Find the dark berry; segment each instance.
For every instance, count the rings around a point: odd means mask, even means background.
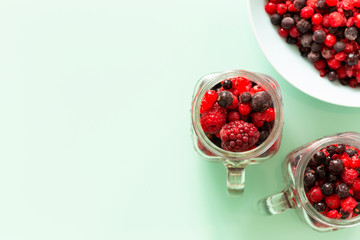
[[[318,212],[322,212],[326,210],[326,205],[322,202],[317,202],[319,203],[314,203],[314,207]]]
[[[329,172],[328,179],[330,182],[335,182],[337,180],[337,176],[330,173]]]
[[[344,183],[339,184],[336,188],[336,193],[339,197],[343,199],[344,198],[348,197],[350,195],[349,192],[350,189],[348,185]]]
[[[316,153],[315,153],[313,157],[314,157],[314,160],[318,162],[322,161],[326,158],[326,154],[325,156],[324,152],[320,151]]]
[[[306,0],[295,0],[294,2],[294,6],[296,10],[300,11],[302,8],[306,6]]]
[[[322,45],[318,43],[314,42],[311,44],[311,50],[314,52],[320,52]]]
[[[252,109],[257,112],[263,112],[267,110],[270,106],[271,102],[271,98],[269,94],[265,91],[261,91],[254,94],[252,98],[251,105]]]
[[[310,188],[314,185],[316,179],[315,174],[314,172],[310,171],[309,171],[305,173],[304,180],[304,185]]]
[[[322,191],[324,195],[329,196],[333,194],[334,190],[334,185],[332,183],[328,182],[326,183],[324,183],[321,188]]]
[[[338,75],[337,74],[335,71],[330,71],[327,75],[329,81],[334,81],[338,79]]]
[[[339,174],[344,170],[344,166],[343,162],[339,159],[335,159],[331,161],[330,160],[329,167],[330,171],[335,175]]]
[[[269,136],[269,132],[265,130],[261,131],[260,132],[260,136],[258,140],[257,145],[259,145],[263,143],[268,137]]]
[[[281,24],[282,18],[282,16],[277,13],[275,13],[270,16],[270,20],[272,24],[277,26]]]
[[[349,53],[347,60],[347,64],[350,66],[352,66],[357,65],[358,61],[358,56],[353,53]]]
[[[324,0],[318,0],[315,5],[317,9],[322,10],[324,10],[327,6],[326,1]]]
[[[331,13],[337,11],[337,7],[333,6],[328,8],[329,13]]]
[[[345,219],[349,217],[350,213],[348,213],[344,211],[340,211],[339,214],[342,216],[339,218],[344,219]]]
[[[227,91],[223,91],[218,94],[218,102],[219,106],[225,108],[231,105],[233,101],[233,96],[231,92]]]
[[[284,17],[281,22],[281,27],[283,27],[285,29],[289,29],[293,27],[295,23],[293,18],[289,17]]]
[[[228,90],[232,88],[233,84],[231,80],[225,80],[222,85],[222,87],[226,90]]]
[[[243,92],[240,97],[240,102],[243,103],[247,103],[251,101],[251,97],[252,98],[250,93],[248,92]]]
[[[305,57],[306,55],[307,57],[308,53],[312,50],[310,48],[304,47],[300,45],[299,48],[299,49],[301,56]]]
[[[320,30],[318,30],[314,32],[313,35],[313,40],[317,43],[323,43],[325,40],[326,35],[324,31]]]
[[[324,161],[323,164],[325,167],[328,167],[330,162],[332,159],[332,157],[331,156],[327,156]]]
[[[320,165],[321,166],[317,166],[315,171],[318,178],[320,179],[324,179],[326,176],[326,174],[324,166]]]
[[[304,34],[311,30],[312,26],[311,23],[310,23],[306,20],[304,19],[302,19],[298,21],[296,25],[296,27],[298,30],[299,31]]]
[[[356,153],[357,151],[353,149],[348,148],[348,150],[347,148],[345,152],[349,155],[349,157],[353,157]]]
[[[333,145],[331,145],[327,147],[327,152],[331,155],[333,155],[336,151],[336,147]]]
[[[346,149],[344,144],[339,144],[336,151],[338,154],[343,154],[344,153]]]
[[[296,23],[297,22],[301,19],[301,16],[298,14],[294,14],[292,17]]]
[[[345,86],[349,84],[349,80],[347,79],[341,79],[339,80],[341,85]]]
[[[345,37],[349,40],[351,41],[356,39],[358,36],[358,31],[356,27],[349,27],[351,28],[346,28],[344,34],[345,32]]]
[[[338,32],[338,28],[334,27],[329,27],[328,29],[330,34],[333,34],[334,35]]]
[[[345,43],[340,41],[337,41],[333,47],[336,52],[340,52],[344,51],[345,47]]]
[[[311,34],[305,34],[301,36],[300,42],[303,47],[311,47],[311,42],[312,44],[313,39]]]
[[[307,56],[308,60],[311,62],[315,62],[320,60],[321,58],[321,56],[319,52],[317,52],[311,51]]]
[[[344,11],[344,16],[347,18],[349,18],[353,16],[353,11],[349,10],[348,11]]]
[[[287,36],[286,42],[289,44],[296,44],[298,42],[297,38],[294,38],[289,36],[288,38]]]
[[[321,52],[321,54],[325,59],[329,59],[333,57],[333,50],[328,48],[323,48]]]
[[[359,214],[360,212],[360,204],[359,202],[353,210],[354,215],[355,214]]]

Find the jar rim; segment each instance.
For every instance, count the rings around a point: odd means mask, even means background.
[[[360,224],[360,215],[349,219],[332,219],[325,216],[320,213],[312,206],[308,200],[303,188],[304,184],[304,178],[303,178],[308,163],[311,159],[314,154],[324,148],[330,145],[337,144],[346,144],[360,149],[360,134],[355,132],[346,132],[334,135],[325,137],[317,140],[305,148],[309,150],[303,154],[303,158],[300,165],[297,165],[300,169],[296,171],[295,178],[295,187],[296,191],[299,195],[300,204],[307,213],[307,214],[313,218],[317,221],[321,223],[335,227],[348,227]]]
[[[202,144],[211,152],[216,155],[216,157],[231,161],[231,163],[239,164],[255,158],[266,152],[275,142],[281,134],[283,122],[283,113],[280,86],[275,80],[270,83],[266,78],[273,79],[271,77],[264,74],[250,72],[243,70],[232,70],[215,74],[209,74],[200,79],[198,83],[202,82],[206,78],[208,78],[204,85],[196,87],[193,97],[192,110],[192,125],[195,132]],[[274,126],[267,139],[261,144],[255,148],[244,152],[231,152],[218,147],[207,138],[205,133],[202,129],[200,122],[200,111],[201,100],[206,92],[208,90],[223,80],[240,76],[245,77],[252,81],[259,83],[264,87],[271,97],[273,102],[275,114]]]

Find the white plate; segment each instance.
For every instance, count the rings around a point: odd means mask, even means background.
[[[326,77],[320,78],[319,73],[307,59],[301,56],[297,47],[286,43],[284,39],[279,36],[277,32],[277,28],[271,24],[269,16],[265,11],[264,8],[266,1],[262,0],[247,0],[248,6],[248,10],[253,30],[257,40],[264,54],[272,65],[287,81],[300,90],[309,95],[323,101],[338,105],[353,107],[360,107],[360,87],[354,89],[348,86],[343,86],[338,82],[340,81],[330,82]]]

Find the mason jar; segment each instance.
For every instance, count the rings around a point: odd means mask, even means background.
[[[315,153],[328,146],[336,144],[345,144],[360,149],[360,134],[355,132],[347,132],[321,138],[306,144],[296,149],[287,155],[283,163],[283,177],[285,186],[283,191],[277,194],[265,198],[259,201],[258,204],[259,209],[263,214],[270,215],[278,214],[289,209],[295,209],[302,220],[312,228],[318,231],[323,232],[336,230],[342,228],[354,226],[360,224],[360,215],[358,216],[346,219],[335,219],[327,217],[316,210],[308,200],[304,187],[304,176],[306,168],[309,162],[313,157]]]
[[[224,164],[227,169],[227,186],[229,194],[238,196],[243,193],[245,185],[245,166],[260,163],[270,158],[276,154],[279,148],[281,143],[283,123],[283,108],[281,91],[278,83],[268,75],[241,70],[231,71],[209,74],[201,78],[197,83],[194,90],[191,109],[192,131],[193,144],[197,152],[204,158],[210,161]],[[205,93],[221,82],[227,79],[235,78],[237,77],[244,77],[253,82],[259,85],[270,95],[275,113],[274,125],[271,132],[265,141],[254,149],[242,152],[234,152],[228,151],[217,146],[207,137],[200,124],[200,111],[201,101]]]

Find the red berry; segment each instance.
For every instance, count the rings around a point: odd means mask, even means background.
[[[330,26],[336,28],[334,27],[338,27],[342,25],[344,18],[342,14],[338,12],[333,12],[331,13],[330,13],[328,21]]]
[[[296,12],[297,11],[294,5],[295,4],[290,4],[288,7],[288,11],[291,12]]]
[[[354,181],[352,186],[351,189],[356,192],[356,191],[360,191],[360,178],[356,178]]]
[[[220,131],[220,137],[222,141],[222,147],[226,150],[236,152],[246,151],[255,145],[259,138],[260,134],[257,128],[252,123],[248,123],[240,120],[241,121],[237,121],[231,122],[223,126]]]
[[[341,174],[341,178],[345,184],[352,185],[355,179],[358,177],[359,173],[354,169],[345,168]]]
[[[333,35],[331,34],[327,34],[329,35],[326,35],[324,43],[327,47],[332,47],[336,42],[336,37]]]
[[[353,78],[349,80],[349,86],[353,88],[355,88],[359,85],[356,79],[354,78]]]
[[[251,93],[252,97],[255,93],[265,91],[260,85],[258,85],[254,86],[250,91],[250,95]]]
[[[324,60],[321,60],[314,62],[314,67],[318,70],[324,69],[326,66],[326,64]]]
[[[353,0],[353,3],[354,7],[359,8],[360,6],[360,0]]]
[[[241,116],[239,112],[235,111],[232,111],[228,113],[227,118],[228,122],[237,121],[237,120],[241,120]]]
[[[357,203],[357,202],[354,198],[350,197],[347,197],[347,198],[340,200],[340,205],[342,210],[349,213],[353,211],[352,210],[356,207]]]
[[[233,100],[233,101],[231,105],[227,107],[229,108],[227,109],[236,109],[238,106],[239,102],[238,97],[235,97],[234,95]]]
[[[237,80],[237,90],[239,95],[244,92],[248,92],[251,89],[252,85],[251,80],[250,82],[247,78],[243,77],[239,77]]]
[[[264,112],[267,116],[267,119],[264,121],[270,122],[274,120],[275,118],[275,112],[273,108],[269,108]]]
[[[341,66],[340,62],[334,59],[331,59],[327,61],[328,66],[333,69],[337,69]]]
[[[346,70],[344,66],[341,66],[341,67],[337,69],[338,78],[341,79],[343,79],[347,77]]]
[[[340,52],[334,55],[335,59],[335,60],[340,61],[345,61],[346,57],[346,54],[344,52]]]
[[[213,90],[208,90],[204,95],[204,96],[201,102],[200,113],[201,114],[208,110],[212,108],[217,99],[217,93]]]
[[[288,32],[291,37],[296,38],[300,36],[299,32],[295,26],[294,26],[288,31],[290,32]]]
[[[277,5],[276,9],[278,13],[278,14],[282,15],[286,13],[287,12],[287,8],[285,4],[281,3]]]
[[[252,110],[251,104],[249,103],[240,103],[239,107],[238,108],[241,115],[246,115],[250,114],[250,113]]]
[[[215,104],[212,109],[211,109],[207,111],[203,114],[201,115],[200,122],[202,128],[204,132],[214,134],[218,133],[222,127],[222,126],[226,124],[227,110],[226,108],[222,108]]]
[[[319,13],[317,13],[313,15],[311,21],[312,19],[313,24],[317,25],[322,23],[322,19],[323,19],[322,15]]]
[[[339,208],[340,204],[340,198],[337,194],[333,194],[329,196],[326,196],[325,198],[325,202],[327,206],[331,209],[335,209]]]
[[[356,26],[356,27],[360,28],[360,14],[356,14],[354,17],[354,23]]]
[[[337,0],[327,0],[325,1],[328,6],[336,6],[337,4]]]
[[[350,27],[354,25],[355,21],[354,17],[350,17],[346,22],[346,27]]]
[[[307,6],[307,7],[302,8],[300,14],[301,17],[305,19],[311,18],[312,17],[314,13],[314,9],[310,7]]]
[[[323,199],[323,195],[320,187],[316,186],[312,188],[311,188],[309,192],[311,200],[314,202],[319,202]]]
[[[272,2],[268,2],[265,6],[265,11],[269,14],[274,14],[276,11],[276,4]]]
[[[326,216],[329,218],[337,218],[338,214],[338,211],[336,210],[332,210],[328,212],[327,211]]]
[[[285,38],[288,37],[289,31],[283,28],[279,28],[278,31],[278,33],[280,36]]]
[[[353,168],[360,168],[360,159],[357,155],[353,155],[355,156],[351,157],[350,163],[350,167]],[[355,80],[356,82],[356,79]]]

